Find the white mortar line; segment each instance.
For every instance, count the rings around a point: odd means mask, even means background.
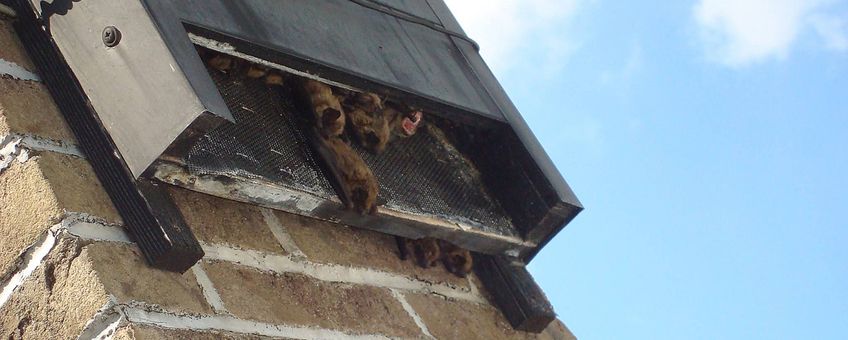
[[[58,153],[82,158],[86,158],[77,145],[64,141],[45,138],[37,136],[16,134],[21,138],[21,146],[34,151],[45,151]]]
[[[77,212],[72,212],[65,211],[62,221],[54,226],[57,232],[63,232],[68,234],[85,240],[133,243],[129,235],[121,225],[107,222],[102,218],[85,213]]]
[[[0,136],[0,172],[11,165],[13,161],[17,160],[20,164],[27,161],[31,158],[30,151],[45,151],[52,152],[84,158],[82,152],[73,144],[61,141],[57,141],[35,136],[13,133]]]
[[[63,220],[61,224],[63,230],[74,236],[87,240],[103,241],[127,243],[134,243],[124,229],[118,226],[114,226],[101,223],[75,219],[71,217]]]
[[[77,340],[107,340],[113,338],[116,330],[121,326],[126,323],[126,319],[122,313],[115,308],[116,304],[115,298],[110,296],[109,300],[95,315],[86,325]]]
[[[16,160],[20,163],[26,162],[29,158],[27,150],[20,147],[21,139],[11,135],[7,135],[0,138],[0,172],[7,168]]]
[[[403,294],[395,289],[391,289],[392,294],[398,301],[420,329],[424,335],[431,339],[436,339],[429,331],[426,325],[414,309],[408,302]]]
[[[42,151],[58,153],[77,157],[81,158],[85,158],[81,150],[74,144],[63,141],[59,141],[32,135],[12,133],[0,137],[0,167],[0,171],[9,164],[12,158],[16,157],[21,164],[28,159],[28,151]]]
[[[277,325],[240,319],[230,316],[223,315],[207,316],[181,316],[130,307],[124,307],[124,312],[129,322],[152,325],[165,328],[192,330],[210,330],[225,331],[246,334],[254,334],[263,336],[302,339],[341,339],[345,340],[364,339],[390,339],[386,336],[373,334],[365,335],[357,335],[335,330],[299,326]]]
[[[479,303],[486,303],[482,298],[460,288],[456,288],[443,284],[434,284],[400,275],[372,269],[351,267],[341,265],[312,263],[307,261],[296,261],[289,257],[264,253],[252,250],[242,250],[220,245],[201,244],[207,259],[227,261],[237,263],[263,271],[282,273],[299,273],[323,281],[366,285],[418,292],[433,293],[447,297]]]
[[[0,75],[7,75],[20,80],[35,81],[41,82],[40,77],[36,74],[29,71],[13,62],[5,60],[0,57]]]
[[[35,81],[39,82],[41,81],[40,77],[36,74],[27,70],[21,66],[13,62],[0,58],[0,76],[6,75],[19,80],[31,81]]]
[[[9,300],[16,289],[23,284],[24,280],[29,277],[42,262],[56,243],[55,230],[50,229],[34,244],[24,253],[25,263],[24,267],[12,276],[5,284],[0,295],[0,308]]]
[[[262,207],[264,208],[260,208],[265,221],[274,236],[283,249],[294,257],[302,258],[306,259],[306,256],[299,248],[283,226],[273,211],[270,209]]]
[[[201,288],[201,290],[206,300],[213,308],[216,313],[222,314],[227,313],[225,306],[220,296],[206,273],[202,268],[201,262],[199,262],[192,267],[192,270]]]
[[[110,321],[113,322],[109,324],[102,331],[91,338],[85,338],[79,337],[80,340],[84,339],[86,340],[90,339],[95,340],[110,340],[114,338],[115,333],[120,326],[125,322],[125,318],[120,314],[114,314],[112,319],[106,321]]]

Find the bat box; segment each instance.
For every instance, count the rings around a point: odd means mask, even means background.
[[[583,208],[576,198],[451,13],[441,0],[411,1],[336,0],[332,1],[128,0],[16,0],[22,20],[19,31],[96,172],[151,264],[182,271],[198,260],[199,247],[161,186],[162,182],[217,196],[409,238],[429,236],[444,239],[481,254],[503,255],[525,264]],[[296,77],[308,77],[342,89],[373,92],[388,99],[421,108],[425,118],[416,135],[394,142],[379,156],[357,149],[380,183],[379,208],[375,215],[361,215],[344,209],[333,175],[311,142],[304,120],[304,109],[289,86],[269,87],[262,82],[208,69],[199,53],[222,53]]]

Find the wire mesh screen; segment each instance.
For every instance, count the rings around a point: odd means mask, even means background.
[[[210,73],[238,124],[225,124],[205,135],[193,146],[185,157],[186,164],[192,172],[202,174],[211,174],[254,179],[263,179],[278,184],[312,193],[325,198],[330,198],[335,194],[329,182],[320,171],[316,161],[316,156],[310,151],[300,123],[294,114],[295,106],[284,88],[270,88],[259,80],[231,76],[212,70]]]
[[[465,223],[477,224],[481,227],[493,229],[500,234],[514,235],[515,231],[499,204],[487,194],[473,166],[447,143],[439,129],[431,125],[425,125],[425,129],[419,129],[418,133],[406,139],[398,140],[389,145],[383,153],[375,155],[360,148],[355,148],[370,167],[379,181],[381,198],[387,202],[386,206],[398,210],[416,213],[421,213]]]
[[[238,124],[225,124],[206,135],[191,149],[185,159],[190,171],[202,174],[218,174],[236,178],[261,179],[312,193],[327,198],[336,194],[321,169],[304,133],[307,117],[301,103],[294,100],[292,89],[267,86],[261,81],[209,70]],[[502,235],[519,236],[499,204],[488,195],[474,167],[451,146],[435,126],[424,126],[416,135],[391,143],[383,153],[374,155],[360,148],[354,147],[370,167],[379,181],[381,202],[388,208],[417,215],[424,215],[461,223]]]

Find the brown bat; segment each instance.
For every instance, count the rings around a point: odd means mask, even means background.
[[[346,118],[338,99],[333,93],[331,87],[320,82],[310,79],[304,79],[302,85],[305,92],[314,115],[316,126],[324,138],[335,137],[340,135],[344,132]]]
[[[236,62],[234,58],[228,55],[212,52],[210,57],[206,62],[210,67],[223,73],[227,73],[236,66]]]
[[[341,192],[341,198],[347,209],[353,210],[361,214],[375,214],[377,210],[377,197],[379,190],[378,182],[370,169],[363,160],[348,144],[338,137],[332,137],[326,138],[319,135],[317,138],[319,146],[319,152],[323,155],[336,178]]]
[[[264,66],[252,63],[221,53],[211,51],[199,50],[204,52],[199,53],[210,67],[220,72],[238,76],[243,76],[247,78],[256,79],[262,78],[267,85],[272,86],[281,86],[283,83],[283,74],[278,71],[270,69]]]
[[[423,115],[422,111],[405,105],[398,104],[391,102],[387,102],[383,110],[382,114],[388,122],[392,138],[406,138],[415,134],[422,121]]]
[[[398,138],[404,138],[414,135],[422,121],[423,115],[422,111],[405,105],[382,101],[377,95],[370,93],[353,93],[347,95],[343,100],[349,124],[349,128],[358,143],[371,152],[376,154],[381,153],[392,140]]]
[[[266,85],[273,86],[282,86],[284,81],[284,77],[283,74],[278,71],[274,70],[270,70],[265,76],[264,80]]]
[[[439,245],[441,252],[441,259],[447,270],[452,273],[460,277],[465,277],[471,271],[473,264],[473,259],[470,252],[466,249],[460,247],[446,241],[440,240]]]
[[[269,70],[265,67],[254,64],[249,64],[246,68],[245,74],[248,78],[257,79],[264,77],[268,74]]]
[[[278,71],[262,66],[255,64],[250,64],[244,74],[249,78],[256,79],[262,78],[266,85],[271,86],[282,86],[284,77],[283,78],[283,74]]]
[[[355,140],[363,147],[367,150],[376,154],[382,152],[385,148],[389,140],[390,135],[390,131],[388,122],[382,114],[383,106],[380,97],[372,93],[352,93],[344,99],[345,109],[349,124],[349,128]]]
[[[411,255],[415,257],[415,261],[420,267],[427,268],[434,266],[441,257],[441,252],[439,243],[436,239],[427,237],[419,239],[411,239],[400,237],[396,237],[402,260],[408,259]]]

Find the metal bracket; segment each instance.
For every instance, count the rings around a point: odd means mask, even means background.
[[[30,56],[38,68],[48,89],[77,139],[81,148],[92,166],[96,175],[115,205],[132,237],[141,249],[147,260],[154,267],[183,273],[201,259],[204,253],[197,240],[185,223],[181,214],[165,190],[158,184],[145,179],[136,179],[128,169],[108,134],[103,128],[76,78],[29,6],[27,0],[18,0],[16,4],[19,18],[14,25]]]

